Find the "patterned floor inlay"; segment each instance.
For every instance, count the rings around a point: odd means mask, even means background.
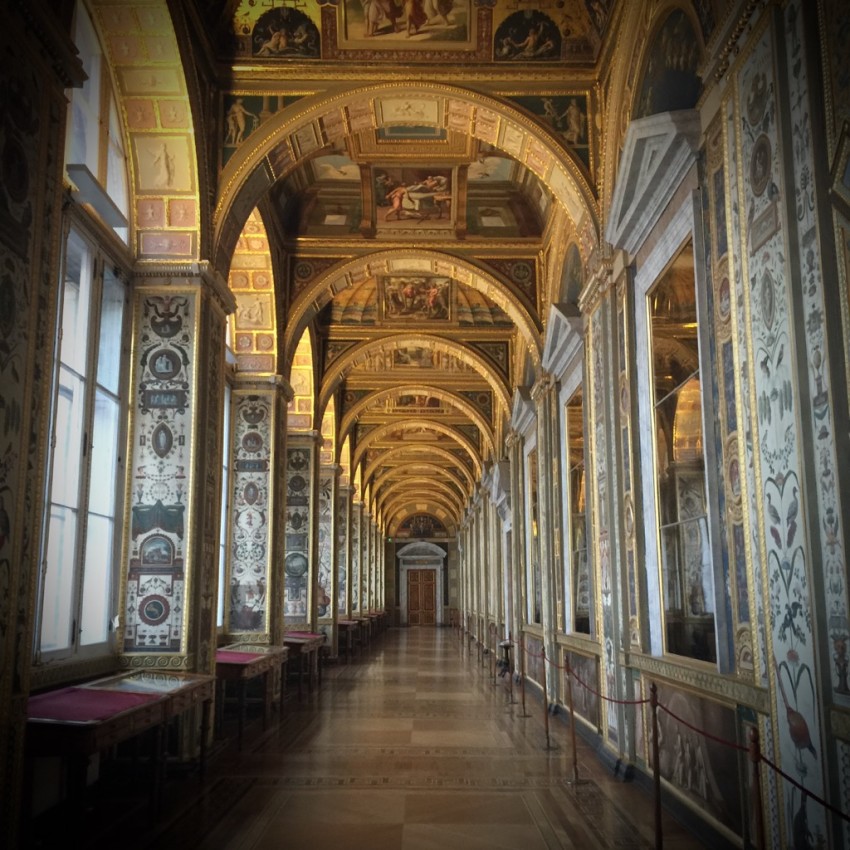
[[[88,841],[72,844],[86,850],[140,850],[144,848],[192,850],[314,850],[325,847],[347,850],[588,850],[599,848],[645,849],[653,846],[652,801],[637,786],[617,781],[580,739],[577,765],[587,783],[571,787],[565,781],[573,769],[569,737],[561,720],[550,723],[550,746],[547,750],[540,705],[529,698],[525,717],[516,691],[513,705],[503,679],[494,684],[489,666],[459,650],[456,634],[447,629],[391,630],[356,662],[327,666],[320,691],[298,698],[291,688],[281,720],[263,731],[256,713],[248,724],[241,753],[231,738],[218,743],[204,784],[194,775],[169,778],[163,812],[157,820],[148,815],[143,797],[130,802],[101,788],[103,801],[89,815]],[[704,846],[666,817],[665,847],[685,850]],[[59,824],[32,847],[53,847],[63,832]]]

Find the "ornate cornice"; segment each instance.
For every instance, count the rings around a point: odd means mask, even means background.
[[[674,660],[669,657],[660,658],[632,652],[627,654],[621,652],[621,663],[625,666],[630,666],[654,678],[663,679],[677,686],[682,686],[703,693],[707,699],[719,699],[735,705],[747,705],[762,714],[769,715],[771,711],[771,702],[769,692],[748,682],[722,675],[712,670],[704,669]]]
[[[582,315],[588,316],[595,312],[610,290],[613,283],[613,269],[614,265],[611,247],[608,243],[601,243],[600,250],[593,254],[588,265],[588,276],[584,287],[579,297],[578,305]]]
[[[155,263],[147,262],[137,263],[133,270],[133,284],[137,287],[176,287],[193,288],[203,285],[207,287],[219,302],[227,314],[234,313],[236,309],[235,297],[221,273],[208,261],[195,261],[182,263]]]
[[[233,377],[234,385],[234,389],[243,391],[252,389],[261,390],[273,389],[282,393],[287,402],[291,401],[294,397],[294,391],[290,383],[282,376],[277,374],[271,375],[258,375],[250,373],[241,373],[237,372]]]
[[[767,5],[768,0],[749,0],[741,11],[737,19],[728,31],[725,44],[718,53],[713,74],[714,80],[718,82],[725,76],[735,58],[740,52],[743,39],[749,32],[752,26],[754,14],[758,8]]]

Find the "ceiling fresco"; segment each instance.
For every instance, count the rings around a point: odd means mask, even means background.
[[[210,5],[220,27],[214,49],[232,75],[218,97],[219,247],[231,264],[230,283],[238,302],[231,329],[240,371],[289,374],[297,394],[289,409],[296,429],[322,432],[322,454],[343,465],[381,523],[405,538],[440,538],[457,529],[469,498],[509,427],[511,388],[541,359],[545,314],[541,306],[563,276],[572,280],[595,240],[600,97],[592,71],[616,12],[613,0],[326,0],[234,0]],[[434,69],[458,69],[458,78],[480,67],[481,92],[439,84],[406,85],[408,74],[426,76]],[[321,366],[309,375],[308,356],[314,355]],[[336,415],[318,419],[331,404]]]

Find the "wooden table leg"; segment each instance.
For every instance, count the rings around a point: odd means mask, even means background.
[[[205,778],[206,768],[207,739],[209,734],[210,720],[210,715],[212,708],[212,702],[209,698],[201,704],[201,720],[199,758],[199,776],[202,782]]]
[[[242,748],[244,722],[246,713],[246,680],[240,679],[238,683],[238,748],[240,752]]]

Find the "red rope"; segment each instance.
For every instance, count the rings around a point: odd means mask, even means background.
[[[657,707],[664,711],[674,719],[691,730],[701,735],[722,745],[744,752],[749,752],[749,748],[735,742],[731,742],[711,734],[706,731],[692,725],[674,713],[660,702]]]
[[[649,698],[637,700],[621,700],[610,697],[592,688],[580,679],[571,668],[570,670],[570,674],[584,688],[603,700],[616,704],[623,705],[640,705],[647,704],[651,701]]]
[[[759,753],[760,760],[807,796],[825,808],[845,821],[850,823],[850,816],[806,788],[763,754]],[[675,720],[694,732],[721,745],[729,747],[742,752],[750,752],[748,747],[719,737],[695,726],[682,718],[659,702],[657,706]],[[581,686],[599,698],[612,703],[623,705],[642,705],[650,703],[651,699],[631,700],[620,700],[609,697],[592,688],[579,677],[570,667],[568,672]],[[557,669],[564,670],[569,668],[554,663],[543,654],[532,653],[523,645],[526,654],[535,658],[543,658]],[[519,645],[514,641],[509,642],[514,646]]]
[[[850,822],[850,816],[833,806],[817,795],[807,789],[801,784],[780,768],[764,755],[760,753],[760,759],[771,768],[786,780],[797,788],[804,794],[820,804],[826,809],[848,822]]]

